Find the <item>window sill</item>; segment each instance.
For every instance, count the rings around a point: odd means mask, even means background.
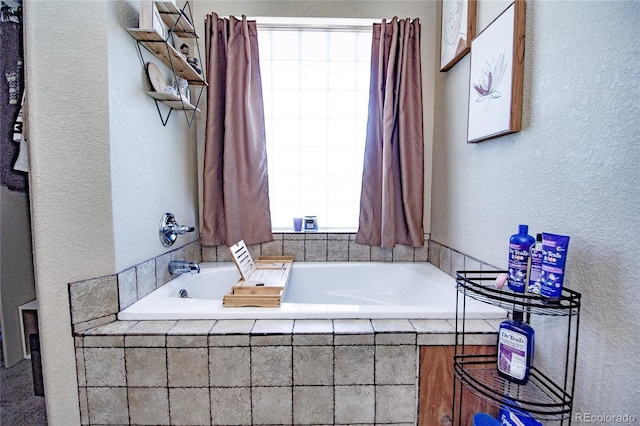
[[[271,231],[275,234],[355,234],[358,230],[355,228],[321,228],[317,231],[295,231],[291,228],[278,228],[274,227]]]

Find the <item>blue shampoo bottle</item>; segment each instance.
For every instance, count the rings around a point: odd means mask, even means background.
[[[518,234],[511,235],[509,247],[508,276],[508,287],[513,291],[517,293],[524,293],[527,288],[528,280],[528,271],[531,246],[535,244],[535,240],[532,236],[528,235],[528,225],[520,224]]]
[[[535,333],[532,327],[523,321],[523,313],[519,311],[513,311],[512,315],[513,319],[507,319],[500,324],[498,336],[498,358],[497,360],[498,372],[500,376],[512,382],[523,385],[528,382],[534,351],[534,341]]]

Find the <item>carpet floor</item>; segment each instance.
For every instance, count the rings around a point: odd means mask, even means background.
[[[30,360],[25,359],[10,368],[4,368],[4,360],[0,349],[0,425],[5,426],[42,426],[47,425],[47,418],[45,404],[45,398],[34,395],[31,365]]]

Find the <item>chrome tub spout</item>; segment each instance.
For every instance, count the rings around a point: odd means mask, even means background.
[[[168,265],[169,273],[173,275],[176,274],[180,274],[187,273],[196,274],[200,272],[200,267],[197,262],[182,261],[176,260],[171,260]]]

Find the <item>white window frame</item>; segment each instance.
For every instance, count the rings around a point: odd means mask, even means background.
[[[357,229],[368,103],[371,40],[373,19],[263,18],[254,18],[258,25],[259,43],[265,112],[272,221],[274,231],[292,230],[292,218],[307,215],[317,215],[321,230],[329,232],[352,232]],[[271,48],[271,42],[265,42],[265,31],[271,31],[275,38],[284,31],[295,32],[299,38],[299,58],[291,58],[292,64],[298,62],[312,64],[307,68],[315,71],[312,65],[326,61],[328,73],[327,80],[325,88],[313,86],[318,80],[311,80],[298,68],[299,76],[277,82],[276,68],[284,76],[288,72],[296,73],[283,67],[287,60],[267,53]],[[334,46],[340,47],[336,41],[345,36],[345,32],[357,34],[359,44],[352,58],[336,59],[318,59],[315,51],[302,52],[304,43],[319,38],[321,32],[331,32],[327,40],[327,51]],[[354,87],[348,88],[343,83],[331,81],[330,70],[335,77],[343,64],[346,75],[352,75],[355,66],[356,79]],[[338,99],[341,84],[348,99],[360,99],[360,104],[339,109],[348,102],[331,100]],[[332,130],[344,122],[353,122],[355,126],[346,137]],[[283,100],[286,105],[295,105],[275,113],[277,104]],[[282,92],[273,97],[271,90],[274,86]],[[363,65],[366,69],[366,78],[359,78]],[[304,171],[317,173],[315,178],[304,175]],[[294,96],[297,89],[299,103],[295,104]],[[293,83],[291,89],[285,88],[289,81]],[[291,192],[299,197],[293,197],[287,198]],[[343,119],[347,114],[353,114],[349,119]],[[315,131],[309,131],[314,125],[318,125]],[[326,102],[326,116],[322,113]],[[313,87],[305,86],[310,80]],[[339,199],[331,199],[332,194]]]

